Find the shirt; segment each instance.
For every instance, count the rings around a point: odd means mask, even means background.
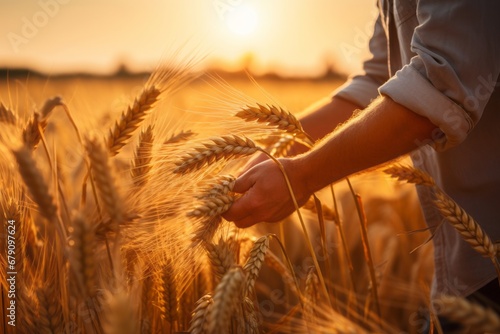
[[[434,143],[416,143],[419,149],[411,153],[414,165],[432,175],[439,186],[476,220],[493,241],[500,241],[500,87],[499,83],[500,63],[500,0],[378,0],[379,14],[369,46],[372,57],[363,64],[363,73],[353,76],[333,94],[363,106],[367,105],[380,94],[385,95],[416,113],[426,117],[440,129],[433,135]],[[435,272],[431,291],[434,298],[437,294],[469,295],[496,277],[496,272],[491,260],[483,257],[469,246],[449,223],[445,222],[435,230],[434,245]],[[427,223],[431,227],[436,227],[443,219],[433,204],[431,190],[424,186],[416,186]]]

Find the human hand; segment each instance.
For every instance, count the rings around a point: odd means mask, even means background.
[[[244,194],[237,200],[223,216],[226,220],[233,221],[235,225],[241,228],[248,227],[260,222],[276,222],[281,220],[291,214],[295,208],[282,172],[276,162],[270,160],[266,160],[252,167],[235,181],[233,192]],[[295,164],[293,159],[284,158],[279,160],[288,176],[297,201],[299,206],[303,205],[311,195],[305,188],[304,184],[300,178],[300,170]]]

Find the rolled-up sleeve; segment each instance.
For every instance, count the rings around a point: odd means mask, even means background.
[[[416,55],[388,81],[379,88],[380,94],[388,96],[398,103],[427,118],[442,130],[445,138],[436,145],[436,149],[446,149],[462,142],[480,118],[497,82],[500,71],[500,21],[498,17],[500,10],[500,1],[494,0],[419,0],[417,6],[418,27],[414,30],[411,42],[411,49]]]
[[[335,90],[332,95],[341,97],[347,100],[351,101],[364,108],[374,99],[378,96],[378,88],[389,79],[388,61],[387,54],[387,39],[379,16],[375,23],[374,32],[369,43],[369,49],[371,53],[371,58],[367,60],[363,63],[363,72],[350,77],[347,82]]]

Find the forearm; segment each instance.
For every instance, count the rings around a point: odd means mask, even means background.
[[[383,97],[374,102],[358,116],[351,119],[324,139],[316,148],[309,152],[293,159],[295,178],[303,183],[306,192],[314,192],[349,175],[388,161],[409,152],[417,147],[416,143],[431,137],[431,133],[437,127],[427,119],[398,104],[387,97]]]
[[[320,140],[330,133],[340,124],[344,123],[352,116],[354,111],[360,108],[359,106],[347,100],[337,97],[327,97],[314,104],[302,113],[297,116],[306,133],[315,140]],[[291,151],[293,155],[306,152],[307,148],[300,144],[296,144]]]
[[[331,132],[340,124],[345,122],[351,117],[354,111],[360,108],[360,106],[339,97],[332,97],[334,98],[327,97],[312,106],[298,116],[299,119],[304,129],[313,139],[317,140],[322,138]]]

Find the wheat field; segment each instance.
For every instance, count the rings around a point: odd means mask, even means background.
[[[414,183],[435,188],[437,206],[448,220],[478,252],[498,263],[496,247],[479,225],[439,189],[427,175],[410,167],[407,158],[392,166],[351,177],[317,193],[298,213],[277,224],[260,224],[242,231],[220,217],[238,197],[231,190],[239,170],[251,155],[262,152],[272,159],[284,155],[292,143],[314,146],[294,115],[334,90],[341,81],[257,79],[258,85],[247,77],[194,76],[189,65],[159,68],[148,76],[97,78],[88,77],[48,78],[39,77],[3,79],[0,83],[0,151],[0,210],[3,226],[0,244],[2,315],[2,333],[228,333],[422,333],[427,312],[435,322],[436,312],[477,330],[492,331],[500,329],[499,315],[464,300],[442,299],[440,308],[432,308],[429,293],[433,271],[432,248],[415,193]],[[14,318],[10,309],[14,299]]]

